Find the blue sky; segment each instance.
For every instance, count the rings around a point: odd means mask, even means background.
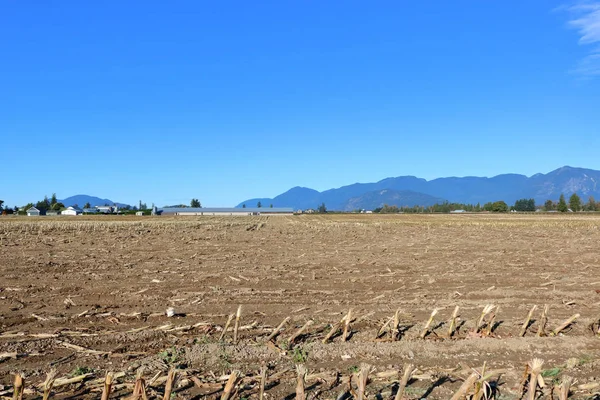
[[[140,200],[158,205],[184,203],[197,196],[205,206],[229,206],[251,197],[272,197],[296,185],[322,190],[358,182],[376,181],[391,176],[414,175],[428,179],[444,176],[489,176],[511,172],[529,175],[567,165],[600,169],[600,2],[439,0],[424,2],[392,1],[273,1],[111,1],[101,2],[59,1],[3,2],[0,6],[0,161],[4,171],[0,183],[0,197],[9,205],[22,205],[56,191],[59,198],[77,194],[88,194],[134,204]]]

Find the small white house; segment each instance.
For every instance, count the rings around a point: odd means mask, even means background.
[[[143,216],[144,214],[144,212],[142,211],[137,211],[136,214],[136,216]]]
[[[82,214],[82,210],[71,206],[61,212],[61,215],[65,215],[74,216]]]
[[[40,216],[40,210],[34,207],[32,207],[27,210],[26,209],[27,216]]]

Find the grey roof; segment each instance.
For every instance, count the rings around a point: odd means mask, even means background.
[[[181,207],[165,207],[158,210],[167,213],[233,213],[293,213],[293,208],[280,208],[282,207],[274,208],[265,207],[259,208],[203,208]]]
[[[31,207],[25,211],[28,211],[26,212],[33,211],[41,211],[35,207]]]

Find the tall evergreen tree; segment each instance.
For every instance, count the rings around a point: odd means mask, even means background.
[[[580,211],[581,209],[581,200],[579,196],[575,193],[573,193],[569,200],[569,205],[570,209],[574,212]]]
[[[589,211],[596,211],[597,205],[593,196],[589,196],[588,202],[586,205],[586,210]]]
[[[201,204],[199,200],[194,198],[193,198],[190,203],[190,207],[197,208],[201,208]]]
[[[564,194],[561,194],[559,200],[557,207],[557,210],[560,212],[566,212],[568,211],[568,207],[565,200]]]

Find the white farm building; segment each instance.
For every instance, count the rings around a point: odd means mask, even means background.
[[[82,210],[71,206],[61,212],[61,215],[67,215],[74,216],[82,214]]]
[[[293,215],[293,208],[203,208],[181,207],[166,207],[158,210],[163,215],[194,216],[237,216],[260,215]]]
[[[28,216],[40,216],[40,210],[34,207],[32,207],[26,210],[27,217]]]

